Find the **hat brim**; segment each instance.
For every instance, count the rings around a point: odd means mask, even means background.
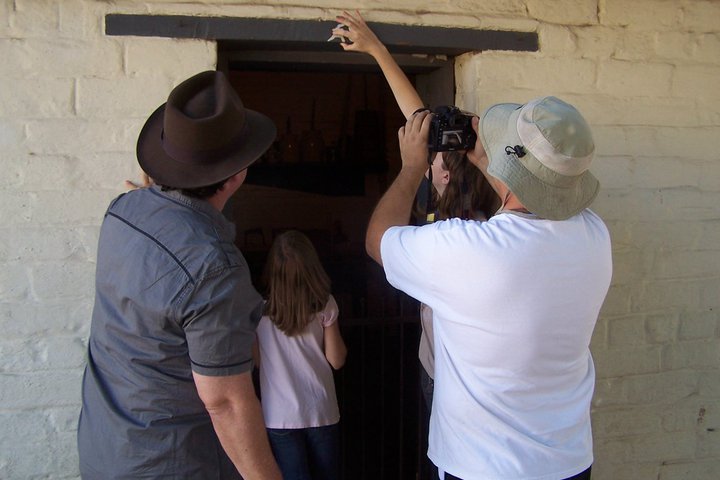
[[[526,155],[520,158],[513,154],[506,154],[505,150],[506,146],[523,145],[517,130],[517,120],[523,105],[511,103],[493,105],[485,111],[480,122],[480,138],[489,160],[488,173],[504,182],[529,211],[543,218],[554,220],[564,220],[573,216],[589,206],[599,193],[599,181],[588,171],[573,177],[563,176],[546,167],[526,149]],[[548,181],[539,178],[533,171],[542,171]]]
[[[139,134],[136,153],[140,166],[157,184],[179,188],[193,188],[211,185],[226,179],[246,168],[262,156],[276,138],[277,130],[273,121],[266,116],[253,110],[245,109],[247,126],[238,142],[238,148],[219,158],[214,159],[208,163],[183,163],[173,158],[163,149],[162,140],[164,113],[166,104],[162,104],[151,114]]]

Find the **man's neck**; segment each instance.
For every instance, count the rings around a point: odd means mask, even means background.
[[[226,180],[224,184],[218,190],[215,194],[207,199],[210,204],[219,211],[222,212],[226,204],[230,198],[239,188],[243,184],[247,174],[247,169],[244,169]]]
[[[221,212],[224,208],[225,204],[226,204],[228,199],[223,196],[222,197],[217,194],[216,194],[206,200],[208,201],[207,202],[216,209]]]
[[[527,209],[517,197],[508,190],[504,199],[503,204],[500,210],[503,211],[511,211],[529,213]]]
[[[508,210],[526,210],[525,206],[513,195],[511,194],[510,198],[508,200],[505,204],[503,208],[503,209]]]

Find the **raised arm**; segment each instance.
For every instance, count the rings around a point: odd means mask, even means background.
[[[215,377],[202,375],[193,372],[194,380],[200,397],[209,413],[215,430],[224,449],[242,476],[248,480],[281,480],[281,474],[272,454],[267,437],[260,404],[255,394],[250,372],[236,375]]]
[[[372,56],[380,67],[392,91],[398,105],[407,119],[417,110],[425,106],[417,92],[405,74],[393,58],[385,46],[370,29],[358,11],[353,15],[344,10],[343,15],[338,15],[336,19],[339,25],[344,25],[348,30],[338,27],[332,30],[333,35],[343,36],[349,39],[352,43],[340,43],[343,49],[349,51],[363,52]]]

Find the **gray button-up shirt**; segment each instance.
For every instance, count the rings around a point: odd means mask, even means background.
[[[88,361],[82,387],[82,410],[79,423],[78,440],[82,478],[184,478],[203,479],[238,478],[237,473],[222,449],[192,379],[192,371],[208,376],[224,376],[247,372],[252,368],[251,351],[256,327],[262,313],[262,298],[252,286],[247,263],[234,244],[234,226],[208,203],[153,187],[129,192],[114,200],[107,211],[100,233],[96,277],[96,294],[88,350]]]

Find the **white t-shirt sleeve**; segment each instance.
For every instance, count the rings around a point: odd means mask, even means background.
[[[434,266],[436,256],[433,254],[436,244],[435,224],[418,227],[413,226],[391,227],[385,232],[381,240],[381,256],[387,280],[394,287],[405,292],[412,297],[422,302],[432,289]]]

